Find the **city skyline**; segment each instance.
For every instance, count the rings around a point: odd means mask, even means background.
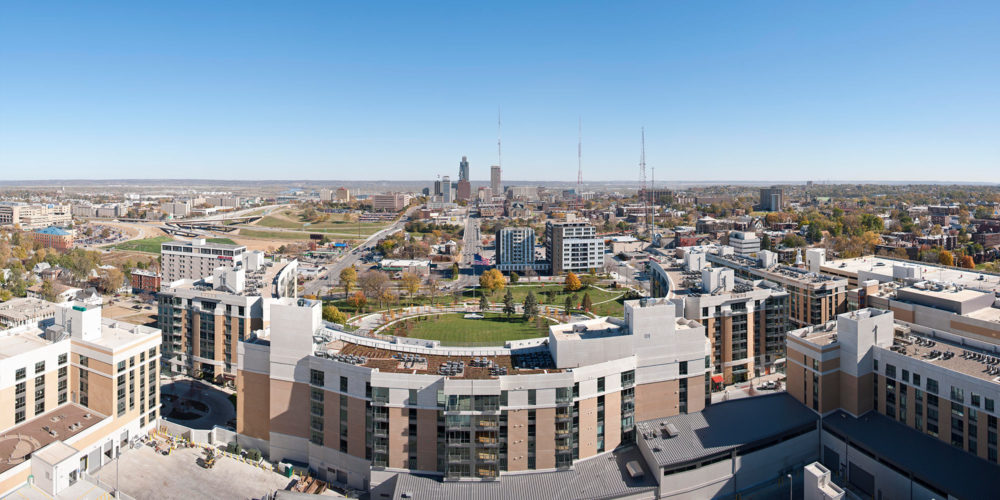
[[[6,180],[77,178],[207,178],[348,180],[457,178],[457,160],[468,156],[472,181],[489,180],[489,167],[497,163],[497,106],[503,109],[503,178],[511,180],[572,182],[576,179],[577,119],[583,122],[583,181],[639,181],[639,128],[646,127],[647,162],[659,181],[788,181],[852,179],[862,181],[946,181],[959,169],[965,182],[991,182],[997,165],[1000,65],[994,56],[1000,44],[992,31],[1000,20],[1000,6],[976,1],[960,9],[935,4],[806,6],[798,4],[704,6],[672,4],[506,6],[494,10],[450,4],[418,7],[398,4],[377,14],[348,6],[307,2],[298,11],[253,3],[238,11],[217,7],[150,6],[4,5],[0,16],[0,167]]]

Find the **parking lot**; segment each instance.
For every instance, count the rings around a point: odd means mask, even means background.
[[[172,499],[187,500],[204,498],[223,499],[259,499],[274,491],[284,489],[293,481],[273,471],[267,470],[226,457],[219,458],[212,469],[206,469],[198,465],[198,458],[205,456],[202,448],[188,448],[175,450],[168,456],[159,455],[148,445],[138,449],[127,451],[121,455],[118,474],[121,491],[137,500],[154,499]],[[112,462],[100,469],[98,476],[104,484],[116,485],[116,464]]]

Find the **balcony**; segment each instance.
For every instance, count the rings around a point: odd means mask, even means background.
[[[372,435],[376,437],[388,437],[388,429],[375,429],[372,431]]]
[[[482,429],[488,429],[499,430],[499,421],[493,420],[479,420],[477,423],[477,428]]]

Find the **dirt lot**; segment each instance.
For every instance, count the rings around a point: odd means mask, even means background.
[[[157,312],[155,308],[138,310],[132,308],[132,302],[123,302],[113,305],[107,305],[102,308],[102,317],[116,319],[128,323],[150,326],[156,327],[156,320]]]

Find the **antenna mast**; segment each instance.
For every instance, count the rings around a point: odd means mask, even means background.
[[[655,165],[651,169],[651,183],[650,187],[652,208],[650,216],[651,220],[651,224],[650,235],[652,240],[652,236],[655,232],[655,214],[657,202],[656,196],[655,185]]]
[[[641,193],[644,213],[643,214],[643,225],[648,229],[648,204],[647,206],[648,193],[646,187],[646,165],[645,154],[644,131],[644,127],[641,128],[641,146],[640,167]]]
[[[577,183],[578,191],[582,188],[582,116],[578,123],[578,172]],[[582,196],[579,191],[576,196]]]

